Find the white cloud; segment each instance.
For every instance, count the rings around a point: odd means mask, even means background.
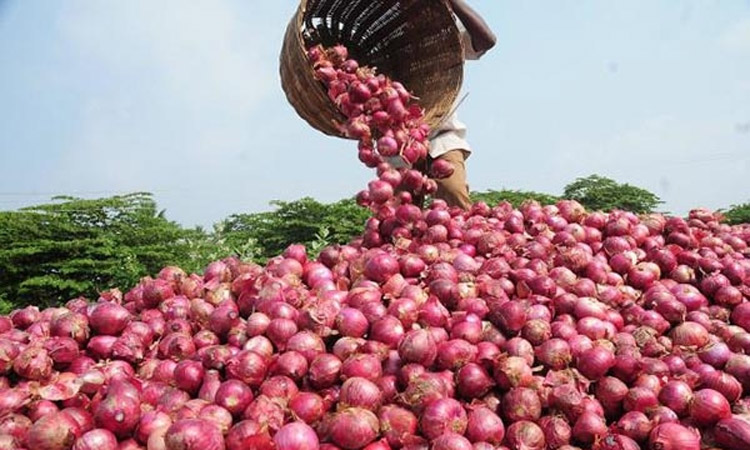
[[[735,23],[722,33],[719,39],[720,44],[726,48],[737,51],[750,51],[750,18],[746,18]]]

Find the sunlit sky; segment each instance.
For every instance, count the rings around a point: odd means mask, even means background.
[[[59,193],[95,197],[138,191],[151,191],[168,216],[186,225],[209,225],[233,213],[267,210],[272,199],[292,200],[307,196],[329,202],[355,194],[373,175],[358,162],[354,143],[322,135],[299,119],[283,95],[278,76],[278,58],[284,30],[298,3],[291,0],[193,0],[0,0],[0,209],[12,209],[42,202]],[[469,95],[460,110],[475,152],[467,163],[472,190],[513,188],[558,194],[574,178],[596,173],[649,189],[666,201],[662,209],[681,214],[696,206],[719,208],[750,200],[750,0],[529,1],[476,0],[471,3],[482,12],[499,37],[499,45],[481,61],[468,63],[464,88]]]

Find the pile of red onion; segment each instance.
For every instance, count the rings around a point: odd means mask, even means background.
[[[169,266],[124,294],[118,289],[105,290],[95,302],[76,297],[63,307],[42,310],[31,306],[0,317],[0,449],[79,450],[149,449],[158,450],[274,449],[539,450],[551,449],[652,450],[749,449],[750,440],[750,225],[727,226],[712,212],[697,208],[685,218],[622,212],[589,212],[572,200],[544,207],[531,200],[521,206],[476,204],[467,212],[436,200],[424,211],[399,194],[378,203],[361,236],[348,244],[326,247],[313,261],[301,245],[293,245],[263,266],[230,258],[211,263],[200,276]],[[337,47],[339,64],[352,66]],[[388,177],[409,172],[387,169]]]
[[[367,189],[360,192],[357,196],[358,203],[375,211],[392,205],[416,203],[425,196],[437,192],[437,183],[433,180],[451,176],[454,169],[450,163],[440,159],[428,161],[428,155],[430,127],[424,122],[424,110],[412,100],[418,100],[402,84],[376,72],[373,68],[360,66],[356,60],[350,59],[348,49],[340,44],[329,49],[317,45],[308,50],[308,57],[315,71],[315,76],[325,87],[330,99],[346,119],[346,123],[340,125],[342,134],[358,141],[358,156],[360,161],[370,168],[377,168],[378,178],[370,182]]]

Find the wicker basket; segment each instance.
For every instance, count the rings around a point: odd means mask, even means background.
[[[434,127],[450,112],[460,89],[463,78],[463,51],[459,33],[446,0],[301,0],[298,10],[287,28],[280,58],[280,69],[282,85],[288,99],[299,115],[315,128],[328,135],[342,137],[336,123],[343,123],[345,119],[328,98],[324,87],[314,76],[314,72],[306,56],[306,49],[313,44],[334,45],[340,43],[347,46],[351,56],[362,64],[376,67],[379,71],[402,83],[420,99],[418,104],[426,110],[426,122]]]

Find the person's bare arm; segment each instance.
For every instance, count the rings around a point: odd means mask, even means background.
[[[469,6],[465,0],[449,0],[449,3],[457,17],[463,24],[471,37],[472,45],[477,53],[482,54],[494,47],[496,43],[497,39],[494,33],[484,19],[474,9]]]

